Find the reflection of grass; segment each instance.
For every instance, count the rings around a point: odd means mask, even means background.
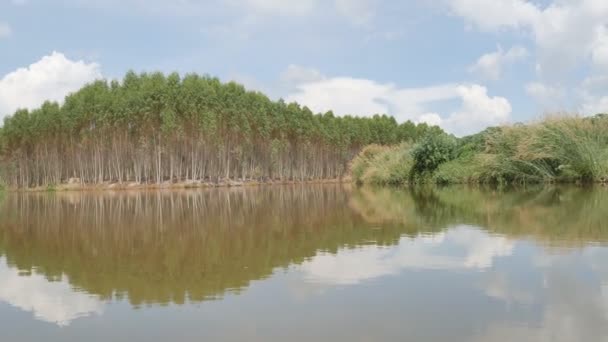
[[[570,245],[577,245],[593,241],[608,241],[608,221],[604,218],[608,210],[608,190],[603,188],[588,189],[573,187],[535,187],[517,191],[508,189],[499,190],[481,187],[458,186],[441,188],[414,188],[406,190],[380,191],[369,189],[359,191],[359,196],[366,199],[360,204],[350,204],[353,209],[364,207],[368,212],[381,213],[380,217],[385,221],[403,222],[404,217],[427,230],[437,230],[460,224],[475,225],[496,233],[514,236],[530,236],[542,241]],[[353,197],[353,201],[361,201],[360,197]],[[405,200],[403,196],[410,196],[411,200]]]
[[[21,271],[41,273],[51,280],[66,275],[73,287],[105,297],[124,296],[133,304],[199,301],[217,297],[228,291],[238,292],[254,280],[270,276],[275,269],[303,262],[320,251],[333,252],[343,248],[355,248],[368,244],[390,246],[398,243],[402,235],[414,236],[443,230],[458,224],[469,224],[512,237],[529,236],[539,241],[559,245],[575,246],[592,241],[608,241],[608,222],[604,219],[608,205],[608,189],[599,188],[587,189],[571,187],[533,188],[517,190],[462,186],[441,188],[417,187],[402,190],[363,187],[350,191],[337,186],[296,186],[290,187],[196,191],[93,193],[70,192],[14,194],[0,195],[0,254]]]

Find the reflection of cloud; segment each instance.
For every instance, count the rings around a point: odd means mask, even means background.
[[[484,291],[487,296],[501,300],[509,304],[513,303],[522,304],[532,304],[534,301],[534,297],[532,293],[512,284],[509,280],[508,273],[504,272],[493,272],[488,274],[487,280],[483,284]]]
[[[302,265],[305,277],[314,282],[319,283],[345,285],[356,284],[365,280],[398,273],[404,269],[433,269],[440,270],[483,269],[491,267],[495,257],[510,255],[513,248],[513,243],[504,237],[492,236],[480,230],[467,227],[459,227],[431,237],[402,238],[398,246],[386,248],[387,247],[368,246],[356,249],[344,249],[335,254],[324,253],[316,256]]]
[[[608,272],[598,269],[596,265],[605,265],[607,249],[594,247],[585,249],[579,252],[565,251],[560,254],[548,254],[544,249],[532,256],[529,264],[543,286],[536,286],[529,276],[524,284],[530,286],[525,289],[515,285],[513,269],[503,272],[494,273],[485,285],[486,295],[500,299],[507,303],[528,305],[533,303],[541,308],[540,320],[531,324],[522,324],[516,320],[509,322],[496,322],[487,327],[474,341],[492,342],[511,341],[564,341],[608,341]],[[581,278],[579,272],[591,271],[594,276]]]
[[[37,319],[63,326],[67,326],[76,318],[89,316],[94,313],[100,314],[103,310],[103,303],[95,297],[74,291],[66,280],[50,282],[43,276],[35,274],[28,276],[20,275],[17,269],[9,267],[4,259],[0,257],[0,300],[24,311],[32,312]]]

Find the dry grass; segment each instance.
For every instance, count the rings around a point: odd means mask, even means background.
[[[556,182],[588,183],[595,182],[608,182],[608,116],[602,115],[587,117],[560,114],[545,117],[541,120],[526,125],[518,124],[491,129],[477,135],[472,139],[462,138],[457,153],[458,157],[440,164],[437,170],[428,170],[432,180],[437,183],[489,183],[510,184]],[[389,147],[372,145],[362,151],[352,164],[353,176],[358,183],[381,184],[401,184],[409,181],[422,182],[411,177],[413,163],[411,155],[412,146],[406,145]]]

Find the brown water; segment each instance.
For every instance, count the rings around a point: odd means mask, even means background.
[[[608,341],[608,189],[554,188],[501,191],[456,187],[418,190],[356,189],[334,185],[307,185],[175,192],[0,194],[0,341],[583,341]]]

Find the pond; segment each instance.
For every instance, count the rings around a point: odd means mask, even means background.
[[[4,341],[406,341],[608,341],[608,188],[550,187],[503,190],[469,187],[405,189],[379,189],[332,185],[300,185],[248,188],[145,192],[8,193],[0,196],[0,327]]]

